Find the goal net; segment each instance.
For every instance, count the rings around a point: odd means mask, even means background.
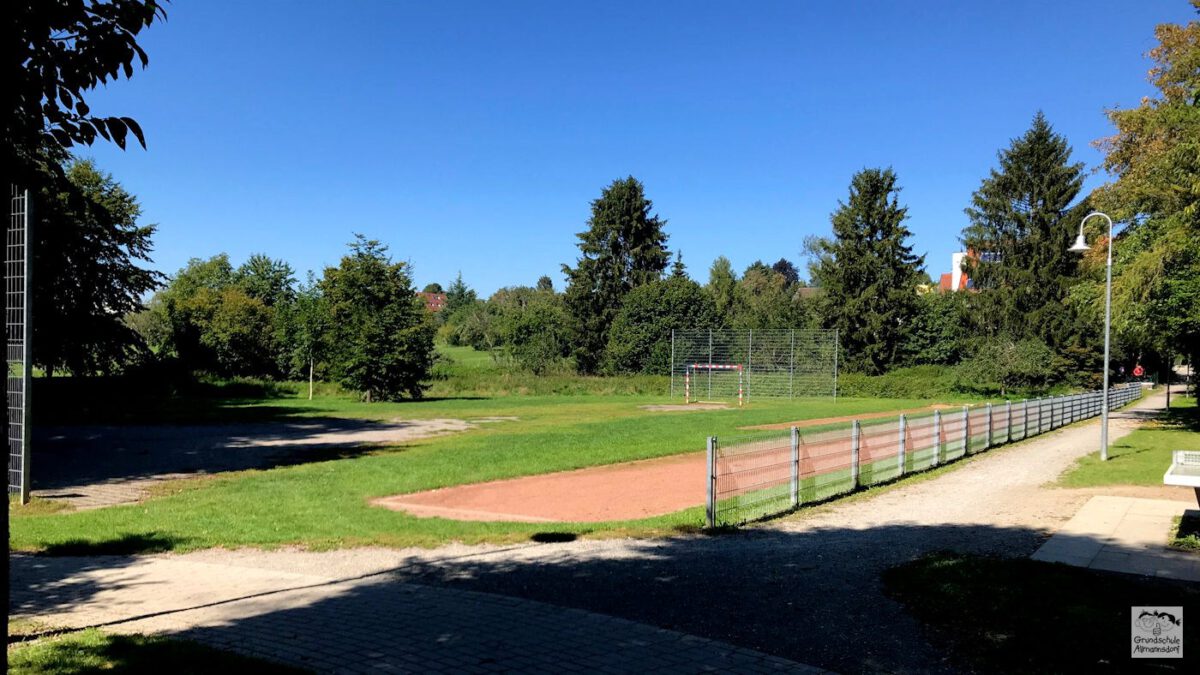
[[[732,329],[673,330],[671,344],[671,396],[683,396],[687,402],[699,400],[749,401],[756,397],[813,397],[837,395],[838,334],[836,330],[770,329],[741,330]]]

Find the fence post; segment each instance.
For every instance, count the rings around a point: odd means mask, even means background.
[[[1012,442],[1012,408],[1011,401],[1006,400],[1005,405],[1006,432],[1005,439],[1006,444]]]
[[[935,410],[933,414],[933,455],[932,466],[936,467],[940,464],[941,441],[941,418],[939,410]]]
[[[969,407],[965,404],[962,408],[961,417],[963,433],[962,443],[963,455],[965,456],[969,453],[970,447],[969,414]]]
[[[1022,431],[1022,441],[1028,437],[1028,428],[1029,424],[1028,417],[1028,399],[1023,399],[1022,402],[1023,426]]]
[[[675,330],[671,329],[671,344],[670,377],[670,396],[673,400],[675,389]]]
[[[986,405],[986,424],[985,449],[989,449],[992,444],[993,408],[992,410],[992,405],[989,401]]]
[[[860,481],[860,436],[861,438],[860,424],[858,420],[852,420],[852,427],[851,450],[851,489],[858,489]]]
[[[907,426],[906,417],[902,412],[899,417],[898,442],[898,475],[903,476],[905,472],[906,438],[906,430]]]
[[[799,432],[797,427],[793,426],[791,429],[791,498],[793,508],[798,507],[800,502],[799,497],[799,482],[800,466],[799,443]]]
[[[840,346],[840,342],[839,329],[835,329],[834,361],[833,394],[833,400],[837,400],[838,382],[838,354]]]
[[[710,328],[708,332],[709,341],[708,358],[708,363],[709,367],[707,369],[708,373],[707,380],[707,395],[709,400],[712,400],[712,374],[713,370],[711,366],[713,363],[713,340],[712,329]]]
[[[716,523],[716,460],[717,436],[709,436],[707,439],[707,474],[706,519],[708,528],[714,528]]]

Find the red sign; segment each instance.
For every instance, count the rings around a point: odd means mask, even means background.
[[[1145,371],[1142,366],[1136,365],[1133,370],[1133,374],[1135,377],[1139,377],[1143,376]]]

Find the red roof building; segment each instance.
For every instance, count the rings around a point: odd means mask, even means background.
[[[426,305],[426,309],[431,312],[439,312],[444,308],[446,300],[446,293],[425,292],[423,291],[416,294],[423,299]]]

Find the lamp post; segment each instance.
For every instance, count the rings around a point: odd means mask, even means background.
[[[1098,216],[1104,218],[1108,224],[1108,242],[1106,272],[1105,318],[1105,331],[1103,375],[1102,416],[1100,459],[1105,462],[1108,458],[1109,373],[1111,310],[1112,276],[1112,255],[1113,221],[1109,216],[1101,212],[1091,212],[1081,221],[1079,232],[1076,240],[1069,250],[1080,253],[1089,250],[1084,233],[1084,225],[1091,217]]]

